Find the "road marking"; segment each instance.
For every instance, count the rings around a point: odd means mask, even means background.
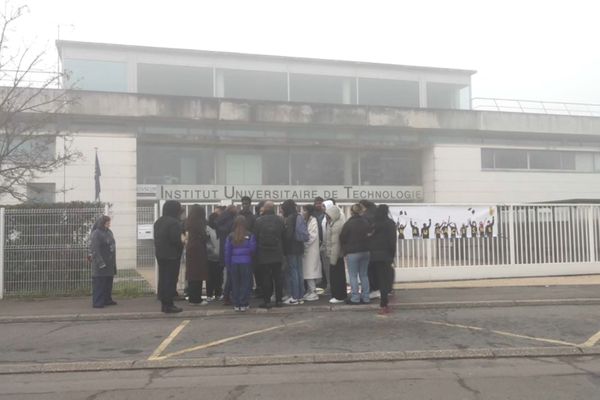
[[[588,339],[587,341],[581,344],[580,343],[580,347],[592,347],[597,344],[598,341],[600,341],[600,331],[599,331]]]
[[[212,347],[229,342],[255,335],[300,324],[307,322],[309,320],[304,320],[286,324],[284,324],[275,326],[264,329],[249,332],[239,335],[221,339],[204,344],[185,349],[160,356],[155,357],[153,360],[162,360],[176,356]]]
[[[485,331],[490,332],[501,335],[506,336],[543,342],[560,345],[565,345],[569,346],[578,347],[578,345],[573,343],[558,340],[543,338],[535,337],[524,335],[517,334],[509,332],[487,329],[479,327],[456,324],[447,323],[434,321],[422,321],[422,322],[430,324],[459,328],[478,331]]]
[[[180,332],[189,324],[190,320],[185,320],[180,323],[180,325],[175,328],[170,334],[156,349],[148,359],[148,361],[152,361],[161,359],[160,355],[171,343]]]

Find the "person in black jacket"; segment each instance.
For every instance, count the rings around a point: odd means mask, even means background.
[[[283,202],[281,208],[283,213],[285,228],[285,235],[283,245],[284,253],[286,257],[288,270],[289,289],[290,293],[288,293],[289,297],[285,303],[289,305],[295,305],[303,303],[304,291],[303,262],[304,246],[304,242],[297,240],[295,236],[297,220],[302,217],[298,215],[296,203],[291,199]]]
[[[154,237],[155,253],[158,264],[159,275],[158,278],[158,295],[162,306],[161,311],[167,313],[174,313],[181,312],[182,309],[174,305],[173,300],[175,295],[178,278],[183,247],[181,236],[183,232],[183,228],[180,218],[182,211],[181,204],[177,201],[169,200],[164,203],[162,215],[154,224]]]
[[[118,304],[112,298],[113,279],[116,272],[116,248],[114,236],[110,228],[111,221],[110,217],[103,215],[97,220],[92,229],[90,239],[90,257],[92,265],[92,295],[94,308],[102,308],[106,306]]]
[[[344,224],[340,237],[340,244],[347,263],[349,277],[351,288],[351,298],[346,300],[348,304],[370,303],[369,290],[368,267],[370,258],[369,251],[369,235],[371,231],[371,225],[367,219],[361,216],[363,209],[360,204],[354,204],[351,208],[351,218]],[[358,280],[359,276],[361,288],[360,295]]]
[[[275,306],[279,308],[282,304],[283,290],[282,271],[283,249],[283,244],[285,237],[285,227],[283,219],[275,214],[275,207],[273,202],[267,200],[262,208],[263,212],[262,216],[257,219],[255,225],[255,234],[257,241],[257,255],[256,259],[259,276],[263,278],[261,283],[263,302],[259,307],[264,308],[271,308],[270,303],[274,285],[275,289]]]
[[[393,277],[390,273],[391,265],[394,259],[396,251],[396,227],[393,220],[389,218],[389,209],[387,205],[383,204],[376,209],[374,220],[374,232],[370,239],[370,258],[376,272],[381,294],[380,301],[380,314],[388,314],[390,311],[388,304],[388,294],[392,291]]]

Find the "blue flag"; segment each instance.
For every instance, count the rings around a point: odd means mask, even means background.
[[[100,200],[100,195],[101,189],[100,182],[101,170],[97,152],[96,150],[95,161],[95,171],[94,175],[95,183],[95,201],[99,202]]]

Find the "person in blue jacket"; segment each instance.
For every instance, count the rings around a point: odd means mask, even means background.
[[[234,311],[246,311],[249,307],[249,296],[252,283],[252,264],[253,256],[256,250],[256,240],[254,235],[248,230],[246,218],[240,215],[235,218],[232,231],[227,237],[224,251],[225,265],[229,272],[231,279],[232,289],[231,300],[234,305]]]

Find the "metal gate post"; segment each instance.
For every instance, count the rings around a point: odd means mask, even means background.
[[[593,263],[596,261],[596,250],[595,246],[596,242],[595,238],[594,221],[594,210],[593,206],[588,206],[588,228],[589,250],[589,261]]]
[[[0,299],[3,299],[4,289],[4,285],[5,253],[5,209],[3,206],[0,210]]]
[[[509,208],[509,264],[514,266],[516,260],[515,247],[515,225],[514,206],[510,205]]]
[[[158,294],[158,282],[159,278],[158,265],[156,257],[154,257],[154,268],[155,288],[155,293]],[[153,220],[153,225],[159,217],[159,207],[157,203],[154,204],[153,215],[154,219]]]

